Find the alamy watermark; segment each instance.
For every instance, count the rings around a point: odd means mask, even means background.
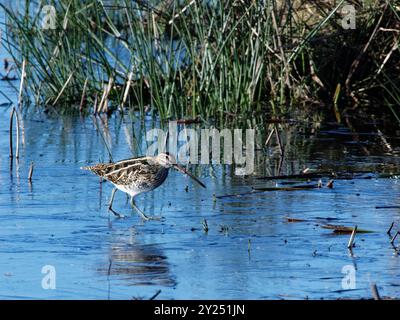
[[[355,265],[344,265],[341,272],[346,275],[342,279],[341,283],[342,289],[345,290],[351,290],[356,289],[356,270],[354,266]]]
[[[42,288],[46,290],[52,289],[52,290],[56,289],[56,270],[54,266],[50,265],[46,265],[42,267],[41,272],[41,273],[45,275],[42,279],[41,284]]]
[[[41,5],[40,3],[32,2],[10,0],[8,1],[4,1],[3,5],[9,10],[14,13],[19,14],[17,13],[23,14],[27,11],[25,7],[29,6],[29,11],[32,12],[36,11],[39,15],[40,19],[38,19],[36,27],[45,30],[52,30],[56,29],[57,14],[55,6],[49,4]]]
[[[154,156],[158,153],[164,152],[168,152],[173,155],[178,162],[184,164],[210,164],[210,160],[215,164],[233,164],[240,165],[235,170],[235,175],[249,175],[254,172],[255,152],[255,129],[224,129],[220,130],[216,129],[200,129],[198,130],[186,128],[178,132],[178,126],[176,121],[170,121],[167,131],[158,128],[147,131],[146,136],[146,141],[151,143],[147,149],[146,156]],[[223,156],[221,156],[221,148],[223,151]]]
[[[351,29],[356,29],[356,10],[354,6],[352,5],[344,5],[342,8],[341,13],[344,15],[341,21],[342,28],[346,30]]]
[[[56,10],[54,6],[50,5],[45,5],[41,10],[41,17],[42,15],[41,22],[41,27],[43,30],[54,29],[56,28]]]

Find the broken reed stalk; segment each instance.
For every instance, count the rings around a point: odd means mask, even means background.
[[[15,156],[17,160],[19,157],[19,118],[18,113],[15,107],[13,107],[13,108],[10,115],[9,132],[9,138],[10,154],[10,158],[12,158],[14,157],[13,148],[13,125],[14,115],[15,113],[16,121],[16,138],[17,136],[16,145],[16,152]]]
[[[175,19],[176,19],[188,9],[191,5],[195,3],[195,0],[192,0],[189,4],[184,7],[181,11],[174,15],[172,19],[170,20],[169,20],[168,24],[173,24]]]
[[[274,133],[274,129],[272,130],[271,130],[265,142],[265,146],[267,146],[269,143]]]
[[[153,296],[148,299],[150,300],[154,300],[162,291],[160,288]]]
[[[32,178],[34,165],[33,161],[32,161],[29,168],[28,181],[31,182],[32,182]]]
[[[99,103],[96,107],[96,112],[94,113],[101,113],[104,101],[106,98],[107,86],[104,86],[103,94],[102,95]]]
[[[208,224],[206,219],[204,219],[202,223],[204,232],[207,233],[208,233],[209,229]]]
[[[275,125],[275,132],[278,144],[280,149],[280,153],[283,157],[284,154],[284,151],[281,141],[279,134],[277,125]]]
[[[391,231],[394,225],[394,222],[392,222],[388,230],[387,229],[387,234],[390,235],[391,235]]]
[[[13,158],[13,121],[15,110],[15,109],[13,106],[10,116],[9,133],[9,139],[10,155],[9,153],[10,158]]]
[[[74,73],[75,72],[71,72],[70,76],[68,78],[61,89],[58,95],[54,101],[52,105],[53,106],[55,106],[59,99],[62,95],[65,89],[72,78],[72,77]]]
[[[19,142],[20,138],[19,127],[19,119],[18,110],[15,110],[16,122],[16,155],[15,153],[16,159],[19,159]]]
[[[400,233],[398,230],[391,240],[391,242],[389,243],[394,244],[394,242],[399,234]]]
[[[378,290],[378,289],[375,283],[372,283],[371,285],[371,289],[372,295],[375,301],[376,300],[381,300]]]
[[[96,115],[97,113],[97,108],[98,94],[96,94],[93,108],[93,114]]]
[[[88,81],[88,78],[86,78],[86,81],[85,79],[83,90],[81,99],[79,108],[79,112],[82,112],[83,110],[83,105],[86,93]]]
[[[105,86],[103,94],[97,110],[99,112],[107,112],[108,110],[108,97],[110,92],[112,88],[113,82],[113,77],[110,77],[108,84]]]
[[[123,106],[125,105],[129,92],[130,87],[131,87],[133,75],[133,71],[131,71],[128,76],[128,80],[127,80],[125,89],[122,101],[120,106],[120,110],[123,111]]]
[[[26,59],[24,59],[22,65],[21,78],[19,92],[18,101],[18,105],[19,107],[22,103],[22,94],[24,82],[25,77],[26,73],[25,74],[26,63]]]
[[[347,248],[348,247],[350,250],[354,245],[354,241],[357,230],[357,225],[356,225],[353,230],[349,240]]]

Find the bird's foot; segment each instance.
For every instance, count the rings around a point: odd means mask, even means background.
[[[147,215],[140,210],[136,210],[144,221],[151,221],[149,220],[157,221],[163,221],[166,219],[162,216],[151,216]]]
[[[114,188],[112,191],[111,198],[108,206],[108,210],[112,212],[116,217],[120,218],[124,218],[125,216],[115,211],[112,207],[113,202],[117,188]]]
[[[113,209],[111,208],[113,207],[109,207],[108,210],[112,212],[117,218],[125,218],[125,216],[117,212]]]
[[[144,221],[154,220],[157,221],[164,221],[165,219],[164,217],[160,216],[149,216],[144,213],[141,209],[137,207],[133,198],[132,196],[131,201],[132,202],[130,202],[133,209],[137,210],[136,211],[141,217]]]

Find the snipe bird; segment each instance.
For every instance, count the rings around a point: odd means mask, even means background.
[[[134,197],[145,192],[151,191],[160,186],[166,180],[170,168],[173,168],[189,176],[204,188],[206,187],[202,182],[184,168],[177,164],[174,156],[167,153],[161,153],[154,157],[144,157],[132,158],[112,163],[100,163],[92,166],[80,167],[84,170],[89,170],[104,179],[112,183],[116,188],[113,189],[109,206],[109,210],[119,217],[122,216],[112,208],[112,204],[117,188],[127,194],[131,197],[131,205],[145,220],[158,219],[148,216],[135,205]]]

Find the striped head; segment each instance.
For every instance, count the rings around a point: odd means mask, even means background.
[[[187,175],[194,180],[204,188],[205,188],[205,186],[201,181],[188,171],[184,168],[182,166],[178,165],[174,156],[168,153],[159,153],[154,159],[155,163],[156,162],[163,167],[168,169],[172,168],[182,173]]]
[[[163,167],[168,168],[170,168],[176,165],[176,161],[175,157],[171,154],[167,153],[161,153],[157,155],[154,160],[160,165]]]

